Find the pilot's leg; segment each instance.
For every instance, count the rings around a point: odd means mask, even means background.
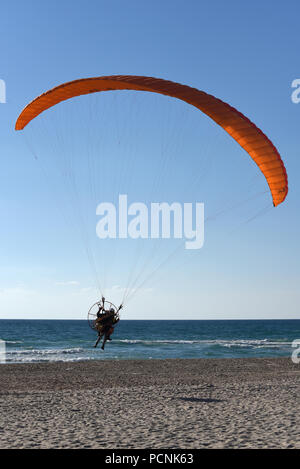
[[[100,333],[99,335],[96,342],[94,346],[96,348],[98,344],[101,339]]]
[[[103,350],[104,350],[105,344],[107,340],[107,337],[105,333],[103,341],[101,348]]]

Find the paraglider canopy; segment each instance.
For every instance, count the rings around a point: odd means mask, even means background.
[[[263,132],[245,116],[228,104],[215,97],[197,89],[181,84],[152,77],[138,76],[105,76],[75,80],[56,87],[42,94],[25,107],[18,118],[15,128],[20,131],[34,118],[47,109],[65,100],[81,95],[104,91],[117,90],[130,90],[154,92],[180,99],[198,108],[217,123],[243,147],[258,166],[265,177],[270,189],[274,207],[285,201],[288,191],[287,175],[284,164],[277,149]]]

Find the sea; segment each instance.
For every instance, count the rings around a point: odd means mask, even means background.
[[[67,362],[87,360],[130,359],[219,358],[266,357],[290,357],[294,349],[292,345],[295,340],[300,341],[300,320],[138,320],[122,320],[116,327],[111,342],[106,342],[105,351],[101,350],[100,345],[95,350],[94,345],[97,335],[89,326],[87,321],[79,320],[0,320],[0,361],[10,363],[54,362],[60,361]]]

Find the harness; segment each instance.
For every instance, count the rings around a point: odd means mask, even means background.
[[[113,326],[118,322],[119,318],[117,313],[107,312],[108,313],[103,313],[96,319],[95,324],[95,328],[101,333],[103,332],[105,328],[109,325]]]

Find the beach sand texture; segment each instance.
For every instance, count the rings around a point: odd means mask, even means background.
[[[300,448],[300,365],[293,364],[290,358],[250,359],[141,360],[115,361],[106,360],[83,362],[0,365],[0,448],[153,448]]]

